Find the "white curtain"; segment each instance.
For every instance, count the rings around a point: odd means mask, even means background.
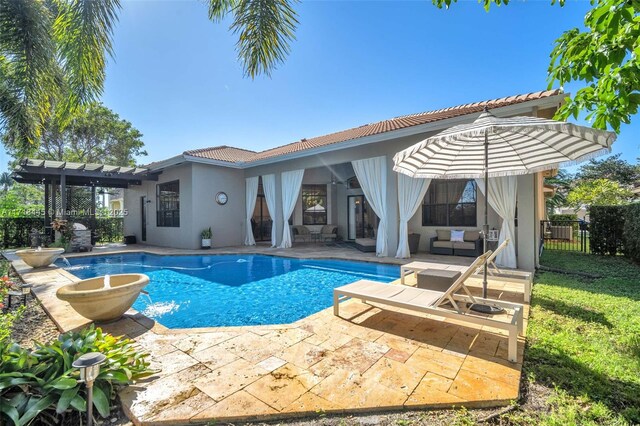
[[[246,232],[244,244],[248,246],[255,245],[255,240],[253,234],[253,229],[251,221],[254,212],[257,196],[259,180],[259,176],[245,178],[246,182]]]
[[[267,205],[272,222],[271,237],[271,246],[274,247],[276,246],[276,224],[275,220],[276,212],[276,189],[275,176],[276,175],[272,174],[262,176],[262,180],[263,188]]]
[[[387,231],[386,227],[387,215],[387,207],[386,192],[387,180],[386,157],[382,156],[367,159],[352,161],[353,168],[367,200],[375,212],[379,219],[376,246],[376,256],[387,256]]]
[[[408,222],[421,205],[432,179],[412,178],[403,174],[397,174],[398,180],[398,195],[399,217],[399,242],[395,258],[409,258],[410,254],[408,238]]]
[[[283,230],[283,236],[280,248],[288,248],[292,247],[291,233],[289,223],[289,219],[294,209],[300,191],[304,173],[304,169],[301,169],[282,173],[281,181],[282,185],[282,201],[284,225]]]
[[[499,236],[499,245],[508,238],[511,242],[505,248],[496,258],[496,264],[507,267],[513,268],[517,268],[517,261],[515,249],[515,222],[517,194],[517,176],[508,176],[506,177],[494,177],[489,179],[488,188],[489,192],[488,201],[491,206],[503,220]],[[477,185],[483,193],[485,189],[484,184],[484,179],[476,179]]]

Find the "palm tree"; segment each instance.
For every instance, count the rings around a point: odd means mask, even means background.
[[[10,173],[6,172],[3,172],[0,176],[0,187],[2,187],[2,192],[6,193],[9,189],[14,183],[14,181]]]
[[[65,122],[79,107],[97,99],[103,89],[106,56],[112,54],[112,35],[120,5],[119,0],[0,0],[0,126],[5,144],[24,154],[33,150],[48,122]],[[289,42],[293,40],[297,19],[292,4],[298,0],[209,0],[209,18],[217,23],[228,15],[234,15],[230,29],[238,36],[237,51],[247,76],[254,78],[260,74],[268,75],[289,53]]]

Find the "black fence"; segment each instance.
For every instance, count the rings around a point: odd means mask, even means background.
[[[543,220],[540,225],[541,227],[541,237],[544,250],[552,250],[575,251],[587,253],[591,253],[590,236],[589,232],[590,226],[588,222],[581,220]]]
[[[52,232],[48,223],[46,227],[42,217],[13,217],[9,218],[0,218],[0,240],[4,249],[13,248],[30,247],[32,243],[30,235],[34,229],[44,237],[43,245],[47,245],[52,239],[50,236]],[[123,231],[123,218],[119,217],[100,218],[84,217],[70,218],[70,222],[79,222],[85,225],[88,229],[92,230],[93,242],[96,243],[121,242],[124,236]]]

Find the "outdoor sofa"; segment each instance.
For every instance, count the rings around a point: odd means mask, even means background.
[[[439,229],[436,232],[436,236],[430,239],[430,253],[434,254],[453,255],[475,257],[481,256],[483,249],[483,243],[480,231],[478,230],[464,230],[463,242],[451,241],[451,230]]]

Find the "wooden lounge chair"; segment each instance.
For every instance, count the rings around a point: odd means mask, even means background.
[[[488,280],[523,283],[524,287],[524,301],[528,303],[530,300],[533,278],[533,274],[531,272],[512,269],[501,269],[495,264],[495,260],[499,253],[505,249],[510,244],[510,240],[506,239],[502,244],[500,244],[487,260],[488,270]],[[482,279],[483,277],[483,267],[479,267],[471,277]]]
[[[339,316],[339,304],[343,299],[353,297],[364,301],[374,302],[442,317],[454,319],[472,324],[503,329],[508,331],[508,361],[517,362],[517,341],[518,335],[522,335],[524,327],[523,305],[473,296],[465,285],[465,281],[490,257],[491,250],[476,259],[473,263],[451,286],[447,291],[443,292],[421,289],[406,286],[387,284],[366,280],[362,280],[334,289],[333,295],[334,303],[334,315]],[[511,320],[507,322],[479,315],[470,310],[471,304],[489,304],[514,311]],[[445,307],[449,302],[453,308]],[[461,290],[465,294],[458,294]]]

